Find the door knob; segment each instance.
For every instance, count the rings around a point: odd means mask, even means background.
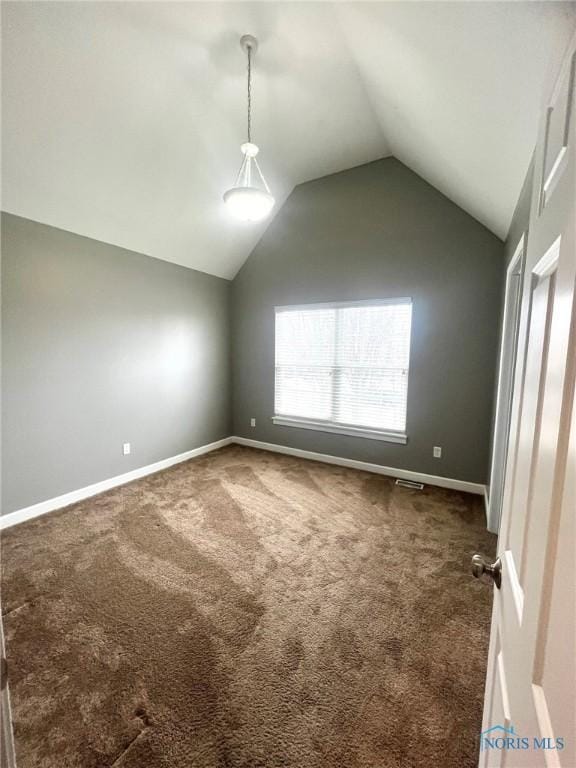
[[[478,554],[474,554],[472,558],[471,566],[472,574],[478,579],[485,575],[493,582],[499,590],[501,587],[501,578],[502,564],[499,557],[492,565],[486,561],[485,558]]]

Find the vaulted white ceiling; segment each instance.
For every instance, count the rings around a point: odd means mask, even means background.
[[[231,221],[222,202],[222,192],[232,185],[240,162],[239,144],[245,139],[245,59],[237,41],[247,31],[261,40],[255,64],[253,133],[261,149],[261,165],[280,204],[297,183],[393,154],[501,237],[505,237],[535,141],[543,88],[550,61],[558,61],[576,21],[574,2],[253,2],[98,2],[3,2],[3,210],[229,279],[234,276],[267,226]]]

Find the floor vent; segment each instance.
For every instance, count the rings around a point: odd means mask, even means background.
[[[403,487],[418,490],[423,490],[424,484],[417,482],[406,480],[400,479],[396,479],[395,484]]]

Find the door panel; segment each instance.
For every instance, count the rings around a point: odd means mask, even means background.
[[[567,451],[566,474],[564,485],[568,492],[561,494],[562,499],[553,512],[554,523],[558,517],[557,529],[552,532],[550,551],[547,556],[553,567],[545,575],[544,593],[539,621],[534,670],[534,682],[542,687],[549,709],[551,723],[558,734],[574,734],[575,726],[573,701],[567,700],[561,696],[548,696],[547,691],[564,691],[564,680],[576,681],[576,648],[570,646],[570,637],[566,635],[565,626],[576,626],[576,601],[574,597],[574,569],[563,566],[574,559],[574,544],[576,540],[575,507],[568,508],[569,501],[576,496],[576,408],[573,403],[569,445]],[[572,689],[571,698],[575,695]]]
[[[520,414],[520,430],[515,453],[514,486],[512,490],[512,513],[508,517],[506,549],[512,553],[521,587],[523,584],[523,575],[525,566],[524,549],[524,534],[527,521],[524,515],[516,514],[517,510],[530,510],[531,479],[540,433],[542,399],[543,393],[542,383],[543,373],[546,365],[547,339],[550,330],[551,300],[553,296],[556,263],[552,271],[541,276],[534,272],[531,289],[529,312],[530,318],[522,408]]]
[[[569,63],[566,67],[565,75],[559,78],[556,92],[552,95],[551,102],[547,109],[544,139],[543,164],[539,205],[541,212],[551,198],[557,182],[564,171],[564,166],[567,160],[567,152],[572,127],[571,123],[573,114],[573,101],[576,71],[576,55],[572,54],[568,59]]]

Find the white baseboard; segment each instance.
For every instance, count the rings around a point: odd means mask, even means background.
[[[0,530],[5,529],[44,514],[70,505],[118,486],[131,482],[140,478],[157,472],[176,464],[221,448],[234,442],[234,438],[228,437],[220,440],[154,463],[59,496],[12,512],[0,517]]]
[[[233,436],[197,448],[186,452],[102,481],[7,514],[0,517],[0,530],[5,529],[55,510],[65,507],[111,489],[165,469],[173,465],[224,447],[233,443],[269,451],[346,467],[460,491],[483,495],[487,505],[487,490],[485,485],[406,470],[355,460],[263,442],[246,438]]]
[[[355,460],[269,443],[259,441],[241,437],[232,437],[232,442],[242,445],[318,461],[403,479],[455,490],[481,495],[485,495],[485,485],[476,483],[432,475]]]

